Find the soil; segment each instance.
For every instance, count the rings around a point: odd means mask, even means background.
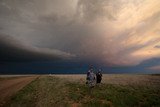
[[[4,105],[10,98],[12,96],[21,89],[32,81],[36,78],[38,77],[36,76],[29,76],[25,77],[20,77],[8,79],[1,80],[0,83],[0,107]]]

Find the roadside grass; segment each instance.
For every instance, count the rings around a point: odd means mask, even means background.
[[[159,107],[160,105],[160,90],[158,87],[146,86],[123,86],[119,85],[103,84],[96,85],[94,88],[90,89],[88,87],[85,83],[67,81],[67,79],[62,79],[52,76],[47,76],[45,77],[40,77],[35,80],[21,90],[14,96],[11,99],[6,106],[9,107]]]
[[[66,95],[65,94],[66,88],[63,83],[64,81],[61,79],[54,77],[39,77],[33,81],[28,85],[21,90],[14,96],[11,99],[6,106],[9,107],[42,107],[53,107],[66,106],[67,103],[66,103],[64,99]]]
[[[36,97],[36,90],[35,86],[37,85],[36,81],[38,80],[36,78],[35,80],[31,82],[31,83],[26,86],[21,90],[14,96],[12,97],[10,102],[4,106],[15,107],[30,107],[28,106],[33,107],[35,106],[35,103],[34,102],[36,101],[35,97],[36,99],[35,95]]]

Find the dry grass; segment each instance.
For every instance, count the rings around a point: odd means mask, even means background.
[[[138,107],[159,107],[160,105],[160,84],[159,80],[160,80],[159,76],[141,75],[103,75],[103,83],[99,85],[98,85],[91,90],[89,88],[85,83],[85,75],[53,75],[51,76],[42,76],[34,81],[16,94],[17,95],[13,96],[6,106],[11,107],[98,107]]]
[[[107,84],[112,84],[127,85],[154,85],[156,86],[160,84],[160,75],[138,75],[134,74],[136,75],[130,74],[132,75],[124,74],[103,74],[102,83]],[[51,75],[54,76],[61,78],[65,78],[69,80],[70,81],[79,81],[83,83],[86,79],[86,75],[85,74],[83,75]]]

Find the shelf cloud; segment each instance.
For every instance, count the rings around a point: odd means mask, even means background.
[[[104,65],[117,66],[130,66],[137,65],[144,61],[154,58],[160,58],[160,51],[159,47],[160,43],[160,1],[158,0],[90,0],[0,0],[0,36],[1,60],[43,60],[76,59],[93,61],[103,63]]]

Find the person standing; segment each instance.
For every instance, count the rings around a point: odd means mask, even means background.
[[[96,81],[97,85],[99,83],[101,83],[102,77],[101,69],[100,68],[96,74]]]
[[[89,78],[91,71],[91,69],[89,69],[87,73],[86,81],[87,79],[86,84],[88,84],[89,83],[90,77]]]
[[[93,68],[89,69],[89,71],[87,73],[87,77],[86,80],[87,78],[87,83],[90,88],[93,88],[95,85],[95,75],[93,71]]]

